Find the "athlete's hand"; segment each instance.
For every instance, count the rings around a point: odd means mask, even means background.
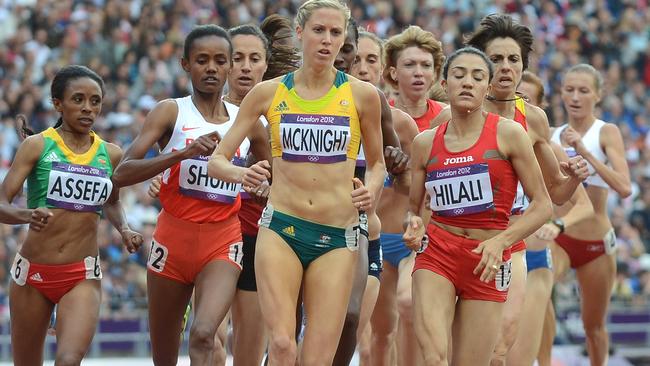
[[[122,242],[125,247],[129,253],[134,253],[139,250],[144,241],[143,236],[139,233],[134,231],[128,228],[121,231],[120,233],[122,237]]]
[[[414,215],[410,215],[405,222],[405,228],[403,238],[405,245],[410,249],[416,251],[420,251],[422,244],[422,239],[425,234],[425,229],[422,218],[418,216]]]
[[[582,156],[578,155],[570,158],[568,162],[560,162],[560,166],[565,174],[569,176],[583,181],[589,177],[589,172],[588,165],[585,159]]]
[[[502,243],[497,240],[489,239],[482,242],[471,252],[478,254],[481,254],[482,256],[480,261],[473,271],[474,276],[480,274],[480,280],[486,283],[493,280],[500,268],[504,247]]]
[[[183,149],[183,155],[186,159],[194,157],[200,155],[204,156],[208,156],[212,154],[217,145],[221,141],[221,137],[217,131],[204,135],[203,135],[196,139],[191,143]]]
[[[550,241],[555,239],[560,233],[560,228],[552,223],[546,223],[536,231],[534,235],[539,239],[542,240]]]
[[[157,175],[151,180],[148,191],[148,195],[153,198],[158,198],[160,191],[162,178],[161,175]]]
[[[405,153],[398,147],[386,146],[384,150],[384,157],[387,171],[393,175],[397,175],[401,174],[405,172],[407,168],[409,160],[409,156]]]
[[[29,228],[35,231],[39,232],[43,230],[47,226],[49,218],[53,216],[53,214],[48,208],[40,207],[35,209],[31,210],[31,214],[29,220]]]
[[[584,145],[582,141],[582,137],[576,130],[569,126],[562,131],[562,137],[566,143],[574,148],[577,154],[584,155],[588,152]]]
[[[270,186],[268,182],[269,181],[265,181],[256,188],[255,188],[248,192],[254,200],[257,203],[261,205],[266,205],[270,191]]]
[[[254,195],[256,189],[260,187],[266,180],[267,183],[271,176],[271,167],[270,163],[266,160],[258,161],[258,162],[247,168],[242,178],[242,185],[245,191],[253,195]]]
[[[373,206],[374,200],[372,193],[365,187],[363,183],[360,179],[356,177],[352,179],[353,183],[354,189],[351,193],[352,202],[357,210],[361,210],[366,211],[370,210]]]

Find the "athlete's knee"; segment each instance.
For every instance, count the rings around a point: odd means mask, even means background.
[[[391,346],[394,342],[396,338],[397,334],[397,329],[388,330],[390,329],[383,329],[377,330],[373,329],[371,337],[372,347],[375,348],[384,349]]]
[[[276,357],[282,359],[287,359],[292,360],[296,358],[297,351],[297,347],[296,343],[294,339],[288,335],[272,335],[269,344],[270,351],[273,352]]]
[[[190,330],[190,336],[189,345],[191,349],[199,350],[204,351],[212,351],[215,346],[215,339],[216,327],[212,325],[204,323],[199,322],[195,322],[192,326]]]
[[[495,353],[490,361],[490,366],[505,366],[506,364],[506,360],[504,355],[497,355]]]
[[[80,365],[83,358],[84,354],[83,352],[75,351],[63,351],[57,353],[55,363],[56,366],[76,366]]]
[[[590,339],[596,339],[606,337],[607,333],[606,327],[604,322],[592,322],[594,323],[584,322],[584,328],[586,337]]]
[[[413,306],[411,293],[405,291],[397,295],[397,307],[400,319],[405,321],[412,324],[413,318]]]
[[[424,364],[427,366],[448,366],[449,364],[448,359],[447,352],[446,350],[444,351],[427,353],[425,357],[424,358]]]

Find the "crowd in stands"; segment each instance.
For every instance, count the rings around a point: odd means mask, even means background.
[[[101,118],[94,128],[105,139],[127,148],[139,130],[148,111],[161,99],[188,95],[191,86],[179,63],[184,38],[194,25],[212,23],[227,27],[248,23],[259,23],[266,15],[276,13],[292,17],[298,5],[298,0],[56,0],[0,0],[0,174],[0,180],[4,177],[20,141],[15,115],[25,115],[31,127],[39,132],[54,124],[56,117],[50,100],[49,87],[57,69],[68,64],[84,64],[98,72],[107,83]],[[646,305],[650,302],[650,123],[650,3],[643,1],[617,0],[580,1],[522,0],[354,0],[349,2],[353,16],[363,28],[385,39],[412,23],[434,33],[449,54],[463,43],[464,34],[472,32],[484,15],[497,12],[510,13],[534,31],[535,41],[530,70],[541,76],[546,88],[546,111],[552,127],[564,123],[565,115],[559,93],[562,71],[579,62],[588,62],[601,71],[605,79],[605,88],[600,105],[600,115],[603,120],[618,124],[623,133],[634,193],[630,198],[619,200],[614,193],[610,204],[611,216],[618,238],[618,276],[613,296],[627,304]],[[103,317],[138,317],[146,306],[146,247],[130,256],[122,246],[119,234],[104,221],[98,230],[103,273]],[[147,195],[148,182],[121,190],[123,200],[131,227],[143,233],[146,244],[150,242],[160,203]],[[12,259],[26,232],[26,227],[0,225],[0,321],[8,317],[7,304],[8,272]],[[576,291],[572,282],[567,280],[565,289],[557,292],[570,297]]]

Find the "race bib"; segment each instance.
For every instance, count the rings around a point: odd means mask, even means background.
[[[616,243],[617,239],[613,228],[612,227],[605,235],[603,239],[605,252],[609,255],[610,254],[614,254],[616,250]]]
[[[152,239],[152,242],[148,259],[147,267],[155,272],[160,273],[164,270],[165,263],[168,256],[168,249],[163,245]]]
[[[282,147],[282,159],[286,161],[320,163],[324,164],[339,162],[347,160],[347,149],[351,138],[350,133],[350,118],[346,116],[316,115],[306,114],[285,114],[281,116],[280,127],[280,139]]]
[[[512,265],[511,260],[509,260],[501,265],[497,272],[495,279],[495,286],[497,290],[503,292],[508,290],[511,281],[512,271]]]
[[[434,170],[428,173],[426,178],[425,187],[430,196],[430,207],[437,215],[444,216],[456,216],[473,214],[485,211],[494,207],[492,187],[487,163],[481,163],[466,166]]]
[[[511,214],[521,214],[528,207],[530,202],[524,192],[523,187],[519,181],[517,185],[516,196],[511,210]]]
[[[49,176],[46,203],[50,206],[75,211],[91,212],[100,210],[103,205],[109,198],[112,188],[112,183],[106,172],[101,169],[89,166],[57,162],[52,162],[52,167]]]
[[[92,257],[88,257],[84,258],[84,264],[86,271],[85,279],[102,279],[102,273],[100,265],[100,260],[99,256]]]
[[[198,156],[193,158],[184,160],[180,162],[179,185],[180,193],[184,195],[199,199],[224,203],[231,204],[235,201],[241,189],[241,184],[225,182],[209,176],[207,167],[209,158],[208,156]],[[237,158],[233,158],[233,164],[240,166],[245,166],[245,159]]]
[[[18,253],[17,253],[14,259],[14,261],[10,270],[10,274],[15,282],[20,286],[25,286],[28,275],[30,263],[27,259],[23,257]]]

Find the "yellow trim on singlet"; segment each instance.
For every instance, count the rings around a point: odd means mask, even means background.
[[[272,157],[282,157],[283,153],[281,137],[280,122],[284,114],[301,114],[325,116],[338,116],[349,117],[349,131],[350,141],[347,147],[346,155],[348,159],[356,160],[361,142],[361,134],[360,123],[350,84],[346,74],[338,71],[331,89],[321,98],[314,100],[305,100],[295,92],[293,73],[286,74],[276,91],[271,104],[266,114],[270,130]]]
[[[85,153],[79,154],[75,153],[67,146],[62,138],[54,128],[50,127],[42,133],[44,137],[47,137],[53,140],[64,154],[66,159],[71,163],[81,165],[89,165],[94,158],[101,144],[102,140],[99,136],[92,131],[90,131],[90,136],[92,140],[92,143],[90,147]]]

